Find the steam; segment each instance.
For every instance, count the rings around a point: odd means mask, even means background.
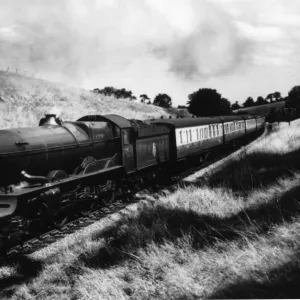
[[[63,109],[59,107],[58,107],[55,106],[51,108],[48,113],[50,114],[54,114],[59,117],[60,116],[62,115]]]
[[[152,56],[160,63],[167,66],[166,70],[179,78],[189,79],[206,78],[220,75],[232,72],[243,60],[247,54],[247,41],[237,38],[237,31],[230,19],[223,13],[211,4],[203,0],[143,0],[91,0],[87,1],[81,0],[28,0],[24,1],[14,0],[0,0],[0,67],[5,68],[24,70],[46,78],[80,84],[88,78],[100,74],[105,74],[106,70],[117,73],[120,69],[126,72],[135,61],[142,62],[144,57]]]

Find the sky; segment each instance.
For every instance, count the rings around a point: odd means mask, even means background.
[[[254,98],[278,91],[285,96],[292,87],[300,84],[300,0],[87,0],[0,0],[0,68],[30,74],[46,79],[91,89],[109,86],[131,90],[134,95],[146,94],[152,99],[159,93],[166,93],[172,98],[174,106],[187,104],[188,95],[201,88],[214,88],[230,101],[242,103],[250,96]]]

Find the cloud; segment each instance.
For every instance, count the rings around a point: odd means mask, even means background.
[[[26,68],[44,76],[76,83],[80,83],[90,76],[95,76],[108,69],[112,72],[118,72],[118,69],[130,68],[133,63],[146,55],[151,55],[166,66],[167,70],[180,78],[196,79],[200,77],[217,76],[231,71],[242,62],[248,49],[246,40],[241,37],[237,38],[237,29],[226,13],[220,11],[213,5],[205,1],[191,0],[166,0],[162,1],[154,0],[88,0],[51,0],[29,0],[20,2],[16,0],[0,0],[0,65],[15,68]]]
[[[251,65],[255,65],[263,67],[268,66],[274,66],[278,67],[291,66],[299,62],[300,57],[298,49],[298,45],[300,40],[300,21],[299,17],[300,9],[300,2],[296,0],[285,1],[277,0],[253,1],[247,0],[208,0],[214,3],[218,3],[220,9],[222,9],[232,16],[233,21],[240,34],[250,41],[252,46],[251,50],[250,59]]]
[[[243,63],[251,48],[251,44],[246,38],[237,36],[237,31],[233,24],[228,20],[224,20],[224,16],[220,14],[217,18],[208,20],[203,20],[193,33],[181,41],[179,41],[170,49],[171,55],[171,70],[188,79],[206,78],[224,75],[232,72]]]
[[[283,29],[278,27],[279,26],[270,26],[260,25],[260,26],[241,21],[235,21],[235,23],[237,27],[243,36],[254,41],[259,42],[272,42],[281,39],[285,37],[285,33]]]

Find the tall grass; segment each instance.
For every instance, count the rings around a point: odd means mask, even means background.
[[[0,98],[4,100],[0,105],[0,128],[28,126],[36,126],[45,113],[56,113],[64,120],[75,120],[85,115],[92,114],[118,114],[126,118],[145,119],[170,115],[167,111],[159,107],[140,103],[126,99],[117,99],[93,93],[89,91],[78,88],[57,83],[51,83],[47,81],[0,72]]]

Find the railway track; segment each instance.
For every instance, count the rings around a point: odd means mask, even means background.
[[[120,194],[116,201],[109,205],[96,210],[92,212],[87,216],[83,216],[75,219],[69,222],[60,228],[40,233],[35,236],[28,239],[22,240],[22,242],[7,249],[6,253],[0,256],[0,263],[8,259],[12,259],[15,257],[22,255],[30,254],[43,248],[59,240],[76,231],[93,224],[101,219],[113,214],[127,207],[128,205],[136,203],[144,199],[140,196],[136,196],[136,194],[151,194],[154,198],[158,198],[160,193],[165,189],[174,187],[181,184],[187,184],[181,181],[196,172],[207,167],[217,161],[222,159],[231,153],[225,153],[216,157],[212,156],[212,158],[205,161],[198,165],[183,171],[171,177],[168,184],[161,185],[157,182],[156,188],[143,187],[136,189],[126,196],[127,200],[124,202],[125,194]]]

